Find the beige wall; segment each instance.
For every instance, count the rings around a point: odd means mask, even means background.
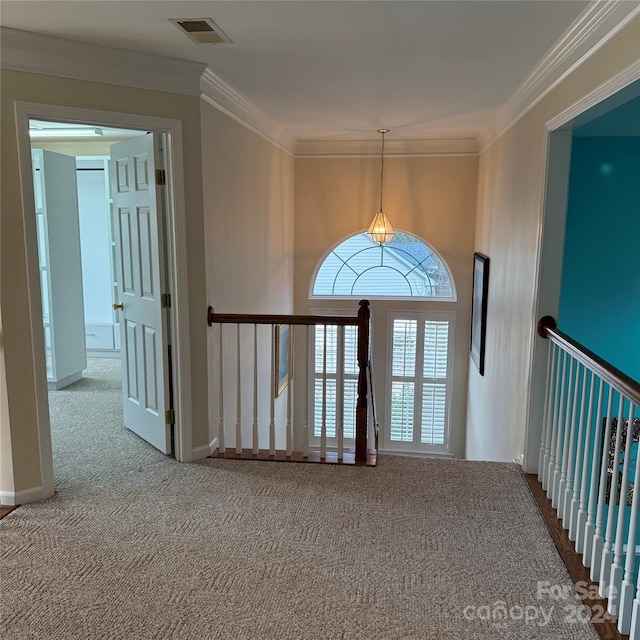
[[[206,262],[206,300],[218,313],[272,313],[287,314],[293,312],[293,210],[294,158],[207,104],[202,102],[202,170],[204,193]],[[212,388],[217,376],[213,376],[210,385],[210,437],[217,437],[218,423],[217,388]],[[218,371],[216,329],[209,330],[209,371]],[[259,379],[270,380],[270,337],[264,339],[260,366],[265,368]],[[225,404],[226,424],[235,425],[235,389],[228,388]],[[270,386],[261,385],[260,397],[261,415],[269,415]],[[252,389],[245,385],[243,397],[245,417],[252,415]],[[242,371],[253,371],[253,352],[243,350]],[[235,353],[230,352],[228,360],[235,367]],[[277,412],[282,412],[282,402],[279,398]],[[250,431],[251,420],[247,418],[245,426]],[[244,377],[249,381],[253,378],[248,374]],[[247,339],[252,344],[253,335]],[[234,443],[227,438],[227,445]]]
[[[534,337],[537,314],[550,311],[537,308],[536,299],[539,246],[541,234],[546,162],[546,123],[640,57],[640,18],[637,18],[597,53],[568,77],[510,129],[481,153],[476,248],[491,257],[487,330],[487,358],[484,378],[471,367],[469,377],[467,434],[467,456],[472,459],[488,459],[510,461],[524,452],[527,435],[529,443],[527,470],[536,468],[541,426],[534,423],[526,434],[533,353],[542,354],[541,338]],[[541,282],[540,286],[543,290],[547,283]]]
[[[171,118],[182,120],[183,130],[187,229],[191,356],[191,397],[193,424],[193,447],[208,444],[207,416],[205,290],[201,154],[200,103],[199,98],[20,72],[2,71],[1,80],[1,157],[2,169],[0,263],[0,299],[3,325],[4,359],[7,387],[7,399],[3,404],[0,442],[4,443],[9,431],[12,446],[10,450],[3,446],[0,456],[12,460],[16,491],[26,491],[41,485],[35,410],[35,377],[32,367],[32,347],[29,331],[29,313],[22,205],[18,165],[14,100]]]
[[[393,226],[421,237],[437,250],[451,269],[457,290],[457,303],[411,303],[411,308],[456,311],[456,322],[454,377],[454,395],[451,436],[452,451],[458,457],[464,456],[464,430],[469,341],[472,262],[476,202],[478,157],[472,156],[455,157],[385,158],[384,207]],[[345,307],[357,309],[357,301],[340,302],[309,299],[309,287],[316,266],[327,250],[346,237],[367,228],[379,206],[380,159],[374,158],[304,158],[296,159],[295,203],[295,313],[308,313],[311,308]],[[388,310],[408,307],[405,302],[384,303],[372,302],[372,313],[386,316]],[[384,394],[386,374],[378,367],[377,396]],[[374,350],[384,349],[386,334],[374,336]]]
[[[14,492],[13,462],[11,452],[11,442],[9,429],[0,428],[0,490],[5,491]],[[9,412],[4,357],[4,334],[2,328],[2,315],[0,312],[0,425],[9,424]]]

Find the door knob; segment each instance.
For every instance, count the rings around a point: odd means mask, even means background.
[[[114,310],[123,310],[124,308],[124,304],[121,302],[117,303],[114,303],[112,306]]]

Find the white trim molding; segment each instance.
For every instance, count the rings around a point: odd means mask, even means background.
[[[201,99],[289,154],[293,154],[295,141],[285,135],[282,127],[265,115],[258,106],[227,81],[214,71],[207,67],[202,74],[200,82]]]
[[[30,141],[28,131],[30,118],[154,131],[166,133],[167,187],[167,233],[168,253],[167,260],[172,297],[171,316],[173,354],[174,405],[176,414],[175,433],[175,458],[181,462],[190,462],[192,453],[192,414],[190,398],[191,382],[191,350],[189,328],[189,306],[187,280],[187,249],[182,132],[182,122],[174,119],[136,114],[131,114],[16,101],[15,106],[21,186],[22,192],[31,339],[33,344],[32,361],[36,390],[36,406],[40,452],[40,466],[43,497],[52,496],[54,489],[47,390],[45,371],[41,300],[34,199],[31,166]]]
[[[537,64],[498,112],[488,131],[481,139],[481,149],[485,148],[502,135],[569,75],[609,41],[632,20],[640,14],[640,3],[626,0],[594,0]]]
[[[192,453],[192,462],[207,458],[211,455],[218,449],[219,445],[218,437],[215,437],[209,444],[198,447],[193,448]]]
[[[385,155],[390,157],[425,156],[478,155],[479,147],[477,140],[473,138],[462,138],[458,139],[438,139],[416,140],[390,139],[385,140]],[[295,150],[296,157],[347,157],[380,156],[380,140],[375,140],[299,140],[296,145]]]
[[[547,131],[553,131],[562,127],[576,118],[589,109],[604,101],[636,81],[640,79],[640,58],[614,76],[613,76],[566,109],[555,116],[546,123],[546,127]],[[614,105],[609,104],[607,110],[614,108]],[[640,89],[636,92],[640,95]]]
[[[41,485],[30,489],[19,491],[0,491],[0,504],[8,506],[17,506],[40,501],[53,495],[53,491],[45,493],[45,491]]]
[[[5,27],[0,27],[0,66],[5,69],[90,81],[196,96],[200,95],[199,80],[206,66],[204,63],[185,61],[94,45]]]

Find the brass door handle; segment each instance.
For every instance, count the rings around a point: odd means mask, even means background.
[[[113,310],[123,310],[124,308],[124,304],[121,302],[117,303],[112,304]]]

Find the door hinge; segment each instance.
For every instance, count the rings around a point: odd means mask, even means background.
[[[165,423],[168,424],[174,424],[175,422],[175,414],[173,409],[172,409],[165,411]]]
[[[171,306],[171,298],[169,293],[163,293],[165,294],[161,294],[161,308],[170,308]]]
[[[166,177],[165,170],[161,169],[159,169],[155,171],[156,186],[157,185],[165,185],[166,183]]]

